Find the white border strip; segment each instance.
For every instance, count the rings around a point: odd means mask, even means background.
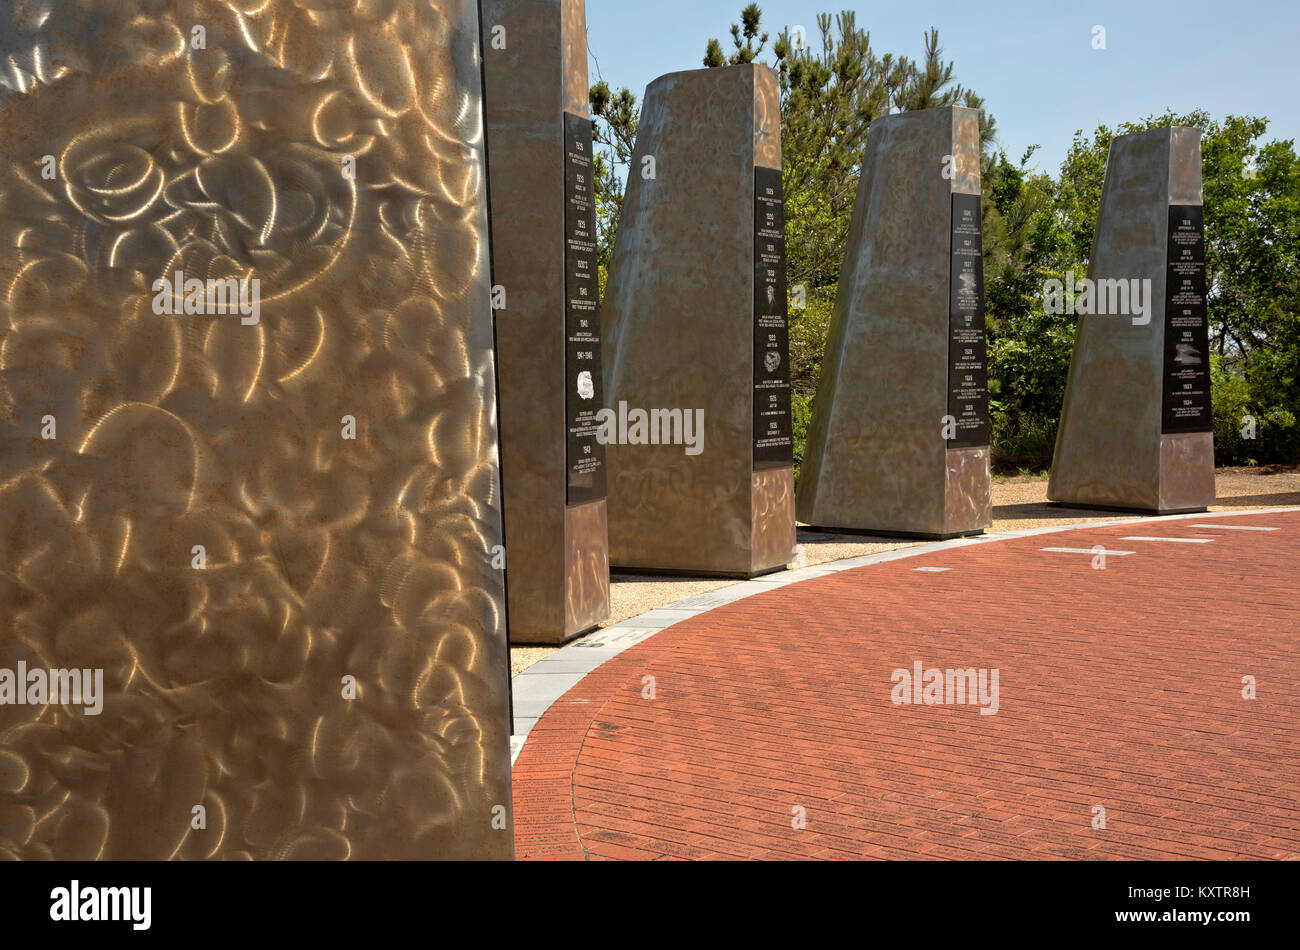
[[[1119,539],[1125,541],[1152,542],[1187,543],[1203,544],[1208,543],[1213,543],[1215,539],[1211,538],[1195,538],[1152,536],[1132,536]]]
[[[805,568],[769,574],[675,602],[599,630],[564,647],[512,678],[515,717],[511,746],[512,766],[524,745],[531,728],[556,701],[591,672],[634,645],[679,622],[751,596],[802,581],[860,567],[912,557],[927,556],[937,551],[1034,536],[1149,523],[1300,512],[1300,506],[1222,511],[1111,520],[1001,532],[937,542],[920,542],[890,551],[827,562]]]

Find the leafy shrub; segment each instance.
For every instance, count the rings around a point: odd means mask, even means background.
[[[1212,400],[1216,465],[1251,465],[1295,462],[1300,456],[1300,428],[1294,411],[1279,406],[1261,407],[1255,400],[1251,383],[1228,368],[1220,356],[1211,355]]]

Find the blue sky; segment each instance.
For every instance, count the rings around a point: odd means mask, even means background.
[[[1271,120],[1265,139],[1300,139],[1300,0],[1151,0],[1063,2],[1059,0],[984,0],[980,2],[849,3],[844,0],[760,0],[764,25],[773,36],[785,25],[801,25],[815,41],[817,13],[854,9],[878,56],[890,52],[916,59],[922,55],[924,31],[937,26],[946,60],[955,61],[956,80],[983,96],[999,127],[999,143],[1015,161],[1031,143],[1041,145],[1030,164],[1055,174],[1077,128],[1087,131],[1171,109],[1180,112],[1202,107],[1218,119],[1229,114],[1263,115]],[[730,51],[729,27],[746,0],[586,0],[591,81],[600,73],[613,87],[628,86],[640,100],[648,83],[661,74],[700,66],[707,39],[714,36]],[[1106,50],[1092,50],[1092,30],[1097,24],[1106,28]]]

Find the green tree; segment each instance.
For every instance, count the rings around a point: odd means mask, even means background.
[[[604,282],[613,258],[614,244],[624,202],[626,175],[634,151],[639,119],[639,109],[635,96],[625,87],[614,93],[602,78],[589,89],[589,100],[593,121],[593,140],[596,147],[593,162],[594,192],[597,223],[597,257],[603,295]]]
[[[871,121],[894,112],[959,104],[980,110],[986,307],[995,465],[1001,470],[1045,470],[1050,464],[1074,339],[1074,316],[1045,313],[1042,288],[1047,280],[1086,273],[1110,145],[1116,135],[1172,125],[1201,127],[1216,444],[1220,462],[1295,461],[1300,453],[1300,273],[1300,165],[1292,141],[1261,143],[1267,120],[1232,116],[1216,123],[1203,111],[1155,116],[1086,134],[1078,130],[1056,177],[1031,170],[1032,147],[1016,163],[994,147],[997,126],[976,94],[957,83],[954,64],[945,60],[936,30],[925,33],[920,61],[890,54],[876,55],[852,12],[818,15],[818,41],[810,45],[783,29],[770,50],[779,77],[789,283],[807,302],[791,309],[791,356],[796,462],[801,456],[859,181],[861,156]],[[614,95],[602,80],[591,91],[601,153],[596,167],[603,277],[612,255],[623,194],[623,175],[631,159],[639,116],[635,98],[625,89]],[[750,3],[730,30],[734,50],[728,58],[716,38],[707,43],[705,65],[722,66],[756,62],[768,43],[759,6]]]
[[[1042,283],[1061,274],[1072,265],[1063,249],[1066,243],[1063,227],[1054,211],[1055,183],[1048,175],[1031,171],[1027,165],[1037,147],[1033,146],[1013,165],[1001,151],[984,169],[982,179],[985,288],[993,462],[997,471],[1042,471],[1050,465],[1074,338],[1073,317],[1046,313],[1042,305]]]
[[[730,26],[734,49],[729,61],[724,55],[720,44],[717,39],[709,39],[702,64],[708,67],[716,67],[728,65],[739,65],[753,62],[761,53],[769,38],[766,32],[760,34],[761,10],[756,3],[750,3],[741,10],[741,22]]]
[[[936,29],[924,37],[925,51],[922,63],[888,53],[878,58],[871,48],[869,33],[859,28],[853,11],[818,15],[819,44],[803,44],[785,28],[773,46],[781,91],[783,179],[786,206],[788,277],[791,285],[804,285],[809,292],[838,282],[860,174],[860,164],[869,126],[875,119],[893,112],[961,103],[980,109],[980,98],[953,82],[954,65],[944,60]],[[981,117],[981,137],[987,146],[996,131],[992,118]]]
[[[1216,390],[1216,455],[1222,463],[1291,462],[1300,460],[1300,329],[1300,163],[1291,140],[1257,144],[1267,127],[1266,119],[1229,117],[1222,124],[1212,123],[1203,143],[1210,315],[1213,347],[1221,358],[1222,375],[1236,377],[1245,383],[1246,405],[1230,411]]]
[[[945,62],[936,29],[924,36],[924,55],[920,63],[888,53],[878,57],[872,50],[869,33],[859,27],[852,10],[835,15],[819,14],[817,40],[813,45],[783,28],[772,48],[780,86],[783,183],[786,218],[787,277],[791,288],[799,288],[807,306],[790,310],[793,415],[796,465],[800,459],[818,379],[860,177],[861,158],[871,122],[893,112],[961,103],[979,109],[983,102],[954,82],[954,64]],[[987,146],[996,134],[993,120],[981,113],[981,142]],[[760,29],[761,13],[752,4],[744,11],[760,18],[743,22],[743,30],[749,34]],[[720,57],[706,53],[705,64],[721,65]],[[733,37],[742,28],[733,25]]]
[[[830,14],[819,15],[820,51],[815,53],[811,45],[797,45],[787,29],[782,31],[774,46],[781,93],[783,186],[786,205],[788,282],[810,289],[837,283],[857,188],[860,160],[869,124],[880,115],[887,114],[908,77],[907,63],[889,56],[878,60],[871,49],[868,33],[857,28],[854,13],[846,12],[835,17],[836,33],[832,33]]]
[[[1101,125],[1089,136],[1077,130],[1052,191],[1032,197],[1040,223],[1024,232],[1007,231],[1006,242],[1025,263],[1019,279],[1015,265],[986,256],[991,373],[994,381],[995,462],[1012,467],[1033,456],[1033,469],[1050,464],[1050,448],[1036,458],[1034,450],[1052,444],[1044,435],[1055,430],[1074,333],[1073,318],[1046,315],[1041,305],[1041,281],[1069,270],[1082,277],[1089,263],[1110,145],[1118,135],[1171,126],[1201,127],[1209,325],[1212,350],[1216,453],[1220,463],[1296,460],[1298,441],[1295,416],[1300,399],[1296,368],[1300,359],[1300,289],[1297,285],[1297,250],[1300,246],[1300,166],[1291,141],[1258,144],[1268,125],[1263,118],[1229,116],[1220,123],[1200,109],[1184,115],[1165,113],[1111,128]],[[998,225],[1002,212],[995,194],[999,188],[1018,188],[1002,168],[985,179],[986,201],[992,198],[993,210],[985,214],[986,234]],[[1058,232],[1041,217],[1050,206]],[[1254,439],[1242,438],[1248,422],[1254,422]]]

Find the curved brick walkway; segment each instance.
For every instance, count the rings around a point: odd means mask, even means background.
[[[1300,512],[1274,513],[1119,524],[948,549],[797,583],[722,607],[664,630],[595,670],[556,702],[533,728],[514,771],[517,854],[522,858],[1300,858]],[[999,711],[985,716],[973,705],[894,705],[890,673],[918,661],[928,667],[999,669]],[[1090,554],[1043,552],[1048,547],[1090,549],[1097,544],[1135,554],[1108,557],[1105,570],[1094,570]],[[1213,539],[1207,543],[1120,539],[1132,536]],[[1243,699],[1242,677],[1258,682],[1258,699]],[[1106,828],[1093,829],[1094,806],[1105,807]],[[642,698],[647,676],[653,676],[654,699]]]

